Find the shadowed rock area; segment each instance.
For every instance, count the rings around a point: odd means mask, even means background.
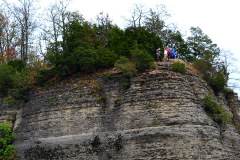
[[[22,106],[15,108],[8,106],[1,101],[0,104],[1,110],[0,121],[9,120],[14,122],[14,132],[19,133],[18,137],[14,142],[21,160],[43,160],[47,159],[82,160],[141,160],[170,159],[174,160],[179,159],[240,159],[240,136],[233,124],[229,124],[223,128],[213,121],[204,110],[204,96],[209,94],[210,87],[203,81],[199,75],[194,73],[189,68],[186,74],[177,73],[172,71],[171,63],[159,63],[158,61],[156,70],[147,71],[132,78],[128,89],[123,88],[119,77],[96,76],[92,79],[76,79],[64,84],[39,91],[32,91],[28,102]],[[226,96],[220,92],[214,99],[228,112],[233,115],[235,125],[239,123],[240,109],[239,101],[236,94]]]

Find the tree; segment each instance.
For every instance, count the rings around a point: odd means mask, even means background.
[[[118,56],[118,57],[123,56],[127,57],[129,53],[129,49],[128,49],[130,45],[126,40],[125,32],[122,30],[117,26],[114,26],[109,30],[108,35],[109,33],[108,43],[107,47],[111,50],[115,52]]]
[[[133,28],[139,27],[143,27],[144,21],[144,17],[145,19],[146,13],[147,13],[145,8],[144,5],[140,4],[135,4],[135,5],[132,10],[132,14],[130,18],[125,18],[125,21],[127,21],[128,25],[126,26],[131,27],[135,27]]]
[[[171,15],[167,12],[166,7],[165,5],[161,4],[159,5],[157,5],[155,9],[150,8],[150,9],[147,14],[145,19],[144,22],[146,29],[150,32],[154,32],[159,36],[162,38],[162,32],[163,30],[166,26],[165,20],[167,20]]]
[[[12,67],[5,64],[1,64],[3,65],[0,65],[0,95],[5,95],[8,91],[9,89],[13,88],[13,82],[12,78],[13,72],[14,72]]]
[[[210,82],[211,87],[212,87],[215,92],[223,91],[226,83],[226,81],[224,77],[224,74],[220,71],[218,71],[212,78]]]
[[[71,21],[78,20],[83,22],[83,18],[82,15],[77,12],[72,12],[68,11],[68,8],[70,1],[65,0],[61,0],[59,1],[54,3],[49,6],[45,11],[46,15],[44,27],[42,29],[44,33],[44,39],[47,40],[47,45],[51,45],[55,47],[51,49],[53,49],[52,52],[54,52],[56,54],[60,54],[60,47],[59,41],[63,41],[64,44],[65,42],[64,35],[66,31],[66,24]],[[66,48],[61,48],[63,50]]]
[[[0,60],[1,64],[10,60],[18,58],[17,57],[17,53],[16,49],[15,49],[17,45],[16,38],[16,27],[15,23],[11,22],[8,16],[6,11],[5,11],[3,7],[2,10],[0,14]]]
[[[210,58],[209,61],[213,62],[216,57],[219,56],[220,52],[220,50],[215,43],[214,45],[212,41],[206,34],[205,35],[199,27],[194,28],[192,26],[190,30],[192,35],[189,37],[188,38],[188,44],[190,51],[191,55],[193,58],[194,59],[201,59],[203,58],[209,54],[210,56],[211,57],[207,56]]]
[[[128,53],[130,53],[130,50],[135,48],[133,47],[136,41],[140,50],[144,50],[148,52],[148,53],[154,57],[155,57],[156,53],[156,49],[160,47],[163,52],[163,47],[162,49],[163,44],[159,36],[158,37],[155,33],[151,33],[146,30],[147,29],[141,28],[136,28],[130,27],[125,30],[125,32],[126,40],[129,46],[128,49]]]
[[[88,73],[93,71],[94,70],[95,56],[95,50],[92,42],[91,33],[92,28],[91,28],[90,24],[86,22],[82,23],[78,21],[71,21],[66,24],[66,28],[65,33],[63,39],[65,39],[65,43],[64,41],[58,43],[63,46],[64,50],[59,54],[52,54],[51,50],[52,50],[54,46],[49,46],[48,50],[48,54],[47,57],[50,62],[50,63],[59,68],[63,69],[69,75],[74,75],[74,74],[79,72]]]
[[[165,46],[168,46],[169,48],[173,47],[175,48],[176,46],[177,50],[176,55],[178,59],[181,59],[186,61],[190,61],[192,60],[190,56],[189,55],[190,52],[189,51],[188,45],[186,41],[184,40],[183,36],[180,31],[176,30],[170,30],[169,28],[168,33],[167,35],[166,33],[164,40],[165,38],[165,43],[164,41]]]
[[[5,45],[4,40],[5,33],[4,28],[5,28],[7,24],[7,20],[4,15],[0,13],[0,48],[1,60],[3,57]]]
[[[234,58],[234,52],[233,54],[230,50],[226,50],[222,49],[218,60],[219,62],[218,68],[224,75],[225,79],[227,82],[227,87],[237,89],[235,88],[240,88],[238,83],[240,79],[239,77],[240,73],[237,60],[235,56]]]
[[[96,32],[98,37],[99,37],[99,39],[104,46],[108,44],[109,35],[108,32],[112,27],[112,21],[107,13],[105,16],[103,12],[100,12],[97,16]]]
[[[135,64],[136,65],[136,69],[139,71],[144,71],[146,69],[155,68],[154,62],[154,58],[147,52],[145,51],[147,50],[140,50],[138,47],[138,43],[137,45],[136,41],[133,47],[134,49],[130,51],[131,57],[132,55],[132,60]]]
[[[17,3],[11,4],[7,3],[7,1],[5,0],[3,0],[5,3],[7,7],[12,14],[14,19],[17,24],[17,30],[19,35],[19,39],[20,51],[21,59],[26,63],[27,63],[28,57],[29,48],[31,35],[33,35],[33,33],[37,26],[36,25],[36,21],[34,18],[35,12],[36,14],[36,9],[34,6],[34,2],[37,2],[33,0],[18,0]]]

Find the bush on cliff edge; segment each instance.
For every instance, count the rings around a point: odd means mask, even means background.
[[[186,73],[186,70],[185,63],[182,63],[178,61],[178,62],[173,63],[172,67],[173,71],[178,72],[184,74]]]

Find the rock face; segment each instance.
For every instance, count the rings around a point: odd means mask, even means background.
[[[18,109],[14,109],[0,102],[1,111],[0,120],[9,120],[14,121],[14,132],[19,133],[18,137],[14,142],[21,160],[36,160],[53,159],[76,160],[123,160],[188,159],[240,159],[240,135],[231,123],[224,130],[206,114],[203,108],[203,102],[204,96],[208,94],[210,88],[198,75],[194,74],[189,70],[185,75],[171,71],[171,66],[168,64],[162,64],[158,63],[156,70],[147,72],[136,76],[131,79],[130,86],[127,90],[122,89],[121,81],[117,78],[104,78],[99,76],[89,80],[77,80],[70,83],[44,90],[32,92],[28,102]],[[235,124],[239,122],[240,108],[237,96],[233,94],[227,97],[223,94],[220,94],[214,98],[226,111],[234,116]]]

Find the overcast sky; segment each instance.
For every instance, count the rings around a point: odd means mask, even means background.
[[[229,50],[234,54],[234,56],[237,60],[237,65],[240,69],[240,23],[239,19],[240,15],[240,1],[238,0],[72,0],[71,8],[78,10],[82,14],[85,19],[90,21],[95,19],[96,15],[103,11],[104,13],[108,13],[114,24],[116,24],[123,29],[125,25],[124,19],[121,17],[129,17],[131,14],[131,10],[135,4],[142,4],[146,6],[146,8],[154,8],[158,4],[165,4],[167,9],[172,16],[169,20],[169,22],[177,24],[180,30],[185,33],[189,33],[191,26],[196,27],[200,27],[204,33],[208,35],[213,41],[213,43],[216,43],[220,49]],[[233,89],[238,92],[240,96],[240,89]],[[240,75],[235,75],[234,77],[239,76]]]

